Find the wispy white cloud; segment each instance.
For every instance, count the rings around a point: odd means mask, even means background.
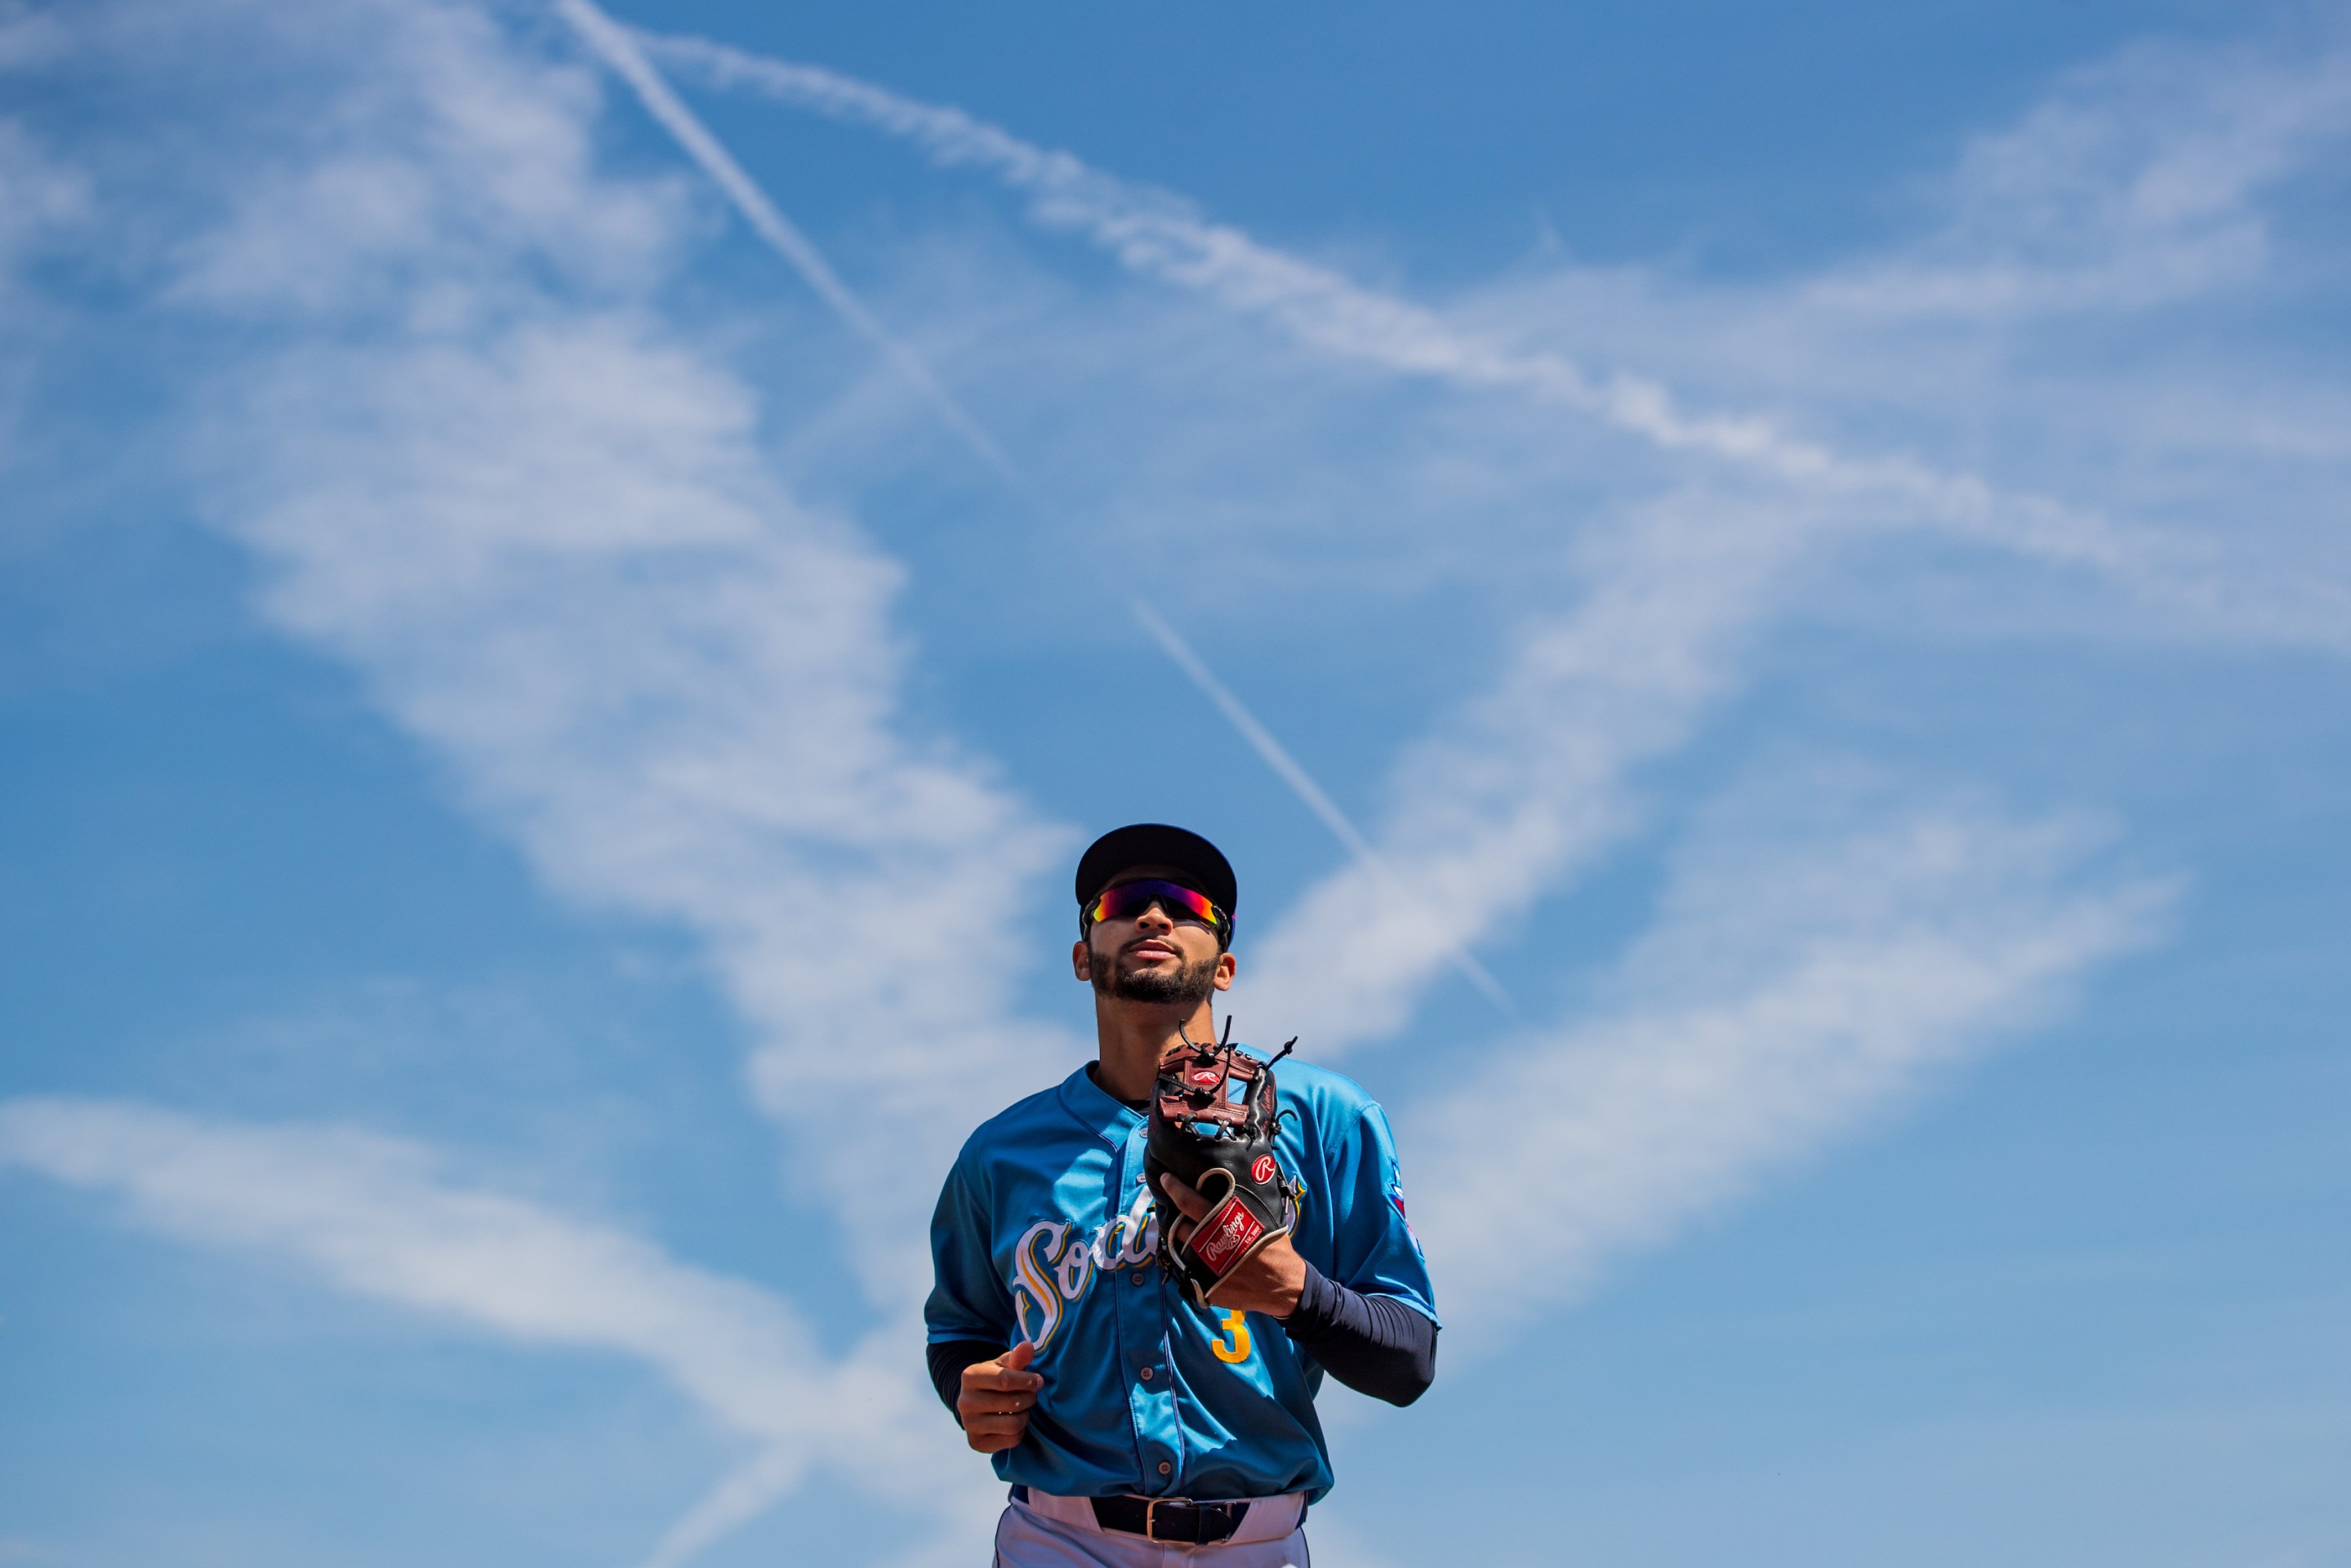
[[[524,326],[480,346],[298,356],[277,365],[238,411],[269,437],[221,501],[221,522],[273,567],[267,603],[279,624],[362,668],[392,712],[446,759],[475,804],[515,834],[550,884],[590,904],[680,922],[706,941],[723,983],[764,1037],[753,1074],[759,1095],[873,1235],[899,1239],[862,1256],[869,1268],[921,1255],[920,1211],[960,1135],[956,1063],[986,1060],[1020,1082],[1049,1074],[1058,1039],[1011,1022],[1012,933],[1001,927],[970,930],[951,958],[908,972],[896,942],[905,912],[946,889],[1023,886],[1059,841],[967,759],[900,737],[893,709],[902,653],[887,616],[898,573],[841,525],[793,504],[757,465],[741,390],[632,320]],[[846,1137],[837,1097],[852,1092],[892,1138]]]
[[[1926,809],[1879,799],[1835,768],[1802,768],[1736,795],[1683,848],[1657,918],[1605,985],[1596,1015],[1515,1040],[1405,1119],[1416,1165],[1416,1217],[1446,1288],[1447,1320],[1482,1342],[1540,1308],[1581,1294],[1618,1254],[1656,1242],[1919,1091],[1936,1071],[2046,1016],[2050,1006],[2095,965],[2158,936],[2171,888],[2158,880],[2083,874],[2090,838],[2079,825],[2016,823],[1980,808]]]
[[[421,1146],[346,1128],[226,1124],[121,1102],[30,1097],[0,1103],[0,1158],[58,1181],[120,1196],[138,1222],[183,1239],[262,1250],[302,1263],[341,1290],[550,1344],[618,1350],[658,1366],[684,1394],[735,1432],[785,1445],[805,1458],[829,1392],[827,1372],[798,1315],[769,1293],[679,1264],[634,1237],[454,1181],[444,1162]]]
[[[645,298],[671,272],[692,232],[692,214],[674,181],[604,179],[597,171],[590,129],[601,108],[597,81],[586,69],[512,51],[494,20],[474,7],[440,4],[407,8],[342,0],[334,28],[276,27],[232,5],[185,8],[161,18],[146,8],[114,6],[91,11],[88,25],[136,68],[140,49],[281,58],[298,73],[283,109],[309,117],[299,154],[261,159],[231,173],[200,163],[189,174],[218,192],[218,214],[172,239],[167,301],[240,316],[246,324],[330,342],[369,332],[450,345],[570,301],[584,309]],[[381,71],[354,71],[354,57],[374,53]]]
[[[337,1289],[537,1346],[618,1354],[656,1371],[716,1425],[753,1445],[754,1457],[656,1546],[649,1563],[675,1564],[800,1484],[811,1469],[830,1463],[854,1482],[890,1477],[903,1492],[971,1490],[970,1467],[957,1462],[953,1431],[909,1380],[875,1378],[870,1358],[829,1363],[793,1309],[767,1291],[683,1263],[631,1234],[461,1181],[428,1149],[349,1128],[224,1123],[120,1102],[32,1097],[0,1103],[0,1163],[120,1198],[136,1223],[183,1240],[261,1253],[298,1266]]]
[[[2070,76],[2011,128],[1974,140],[1964,151],[1939,201],[1947,214],[1933,234],[1903,256],[1831,276],[1811,288],[1818,303],[1875,314],[2013,319],[2061,312],[2135,310],[2256,280],[2273,257],[2264,195],[2351,141],[2351,41],[2341,27],[2314,16],[2260,38],[2220,45],[2148,42]]]
[[[977,1061],[1014,1082],[1046,1079],[1070,1042],[1012,1019],[1013,934],[1002,924],[971,929],[951,956],[911,967],[897,955],[904,912],[945,889],[1022,887],[1063,841],[950,743],[912,731],[895,696],[907,651],[890,617],[900,572],[845,522],[794,500],[760,456],[758,397],[735,374],[666,328],[643,300],[674,237],[667,193],[596,174],[585,152],[591,104],[572,71],[512,53],[470,12],[416,7],[372,61],[373,103],[317,157],[255,193],[223,236],[194,246],[181,298],[208,308],[282,320],[282,297],[241,257],[303,254],[306,339],[240,368],[198,440],[211,515],[268,568],[265,603],[279,627],[355,664],[399,722],[434,748],[474,804],[516,836],[552,886],[592,904],[680,923],[705,941],[724,986],[761,1035],[752,1077],[760,1103],[791,1129],[797,1166],[833,1193],[868,1244],[858,1258],[882,1300],[909,1300],[925,1276],[922,1218],[966,1121],[957,1080]],[[404,208],[397,225],[351,211],[353,143]],[[864,1118],[852,1136],[836,1107],[852,1092]]]
[[[1923,181],[1918,231],[1788,277],[1725,281],[1635,267],[1534,266],[1474,291],[1456,310],[1479,330],[1515,330],[1567,354],[1642,362],[1696,399],[1778,408],[1806,429],[1865,432],[1876,443],[1958,454],[2011,486],[2082,500],[2129,524],[2132,558],[2102,564],[2095,574],[2127,591],[2108,600],[2074,586],[2045,595],[2044,632],[2073,636],[2119,630],[2138,640],[2310,646],[2341,653],[2351,618],[2351,555],[2335,521],[2351,477],[2350,394],[2327,337],[2278,333],[2273,324],[2340,292],[2339,226],[2327,224],[2351,148],[2351,40],[2335,16],[2290,10],[2236,39],[2143,43],[2064,78],[2011,123],[1971,139],[1940,177]]]

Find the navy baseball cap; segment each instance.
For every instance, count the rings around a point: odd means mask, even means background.
[[[1092,903],[1119,873],[1140,865],[1165,866],[1178,872],[1231,916],[1237,904],[1237,881],[1228,860],[1209,841],[1185,829],[1163,824],[1144,823],[1126,826],[1102,835],[1081,856],[1075,876],[1075,899],[1081,909]]]

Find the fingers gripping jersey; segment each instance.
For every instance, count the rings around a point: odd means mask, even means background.
[[[1146,1117],[1105,1094],[1082,1068],[1056,1088],[1019,1103],[972,1134],[945,1184],[932,1229],[936,1284],[925,1311],[930,1340],[1036,1343],[1034,1368],[1045,1378],[1025,1441],[994,1458],[999,1476],[1056,1495],[1267,1496],[1301,1490],[1319,1499],[1332,1479],[1312,1399],[1323,1372],[1273,1319],[1193,1302],[1157,1260],[1157,1220],[1145,1177]],[[1280,1125],[1272,1151],[1282,1170],[1308,1188],[1290,1242],[1321,1272],[1355,1291],[1395,1297],[1434,1320],[1433,1296],[1421,1253],[1391,1195],[1401,1190],[1392,1136],[1381,1108],[1346,1078],[1292,1061],[1279,1074]]]

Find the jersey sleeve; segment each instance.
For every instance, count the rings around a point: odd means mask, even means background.
[[[1410,1228],[1394,1135],[1381,1105],[1365,1099],[1346,1134],[1331,1145],[1330,1189],[1335,1207],[1334,1280],[1355,1292],[1398,1299],[1437,1322],[1433,1286],[1419,1243]]]
[[[946,1180],[930,1228],[935,1282],[924,1310],[929,1343],[980,1340],[998,1347],[1010,1345],[1017,1337],[1009,1292],[994,1267],[984,1181],[976,1180],[968,1146]]]

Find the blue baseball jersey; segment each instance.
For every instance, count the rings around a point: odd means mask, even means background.
[[[1043,1383],[1023,1442],[993,1457],[998,1477],[1053,1495],[1085,1497],[1129,1493],[1212,1500],[1327,1492],[1334,1480],[1313,1402],[1323,1370],[1271,1317],[1194,1305],[1156,1261],[1157,1224],[1144,1175],[1146,1117],[1102,1092],[1082,1067],[1056,1087],[1022,1100],[974,1132],[946,1181],[932,1227],[936,1284],[925,1310],[930,1341],[1033,1342]],[[1275,1145],[1283,1167],[1308,1187],[1292,1245],[1322,1274],[1359,1292],[1396,1297],[1436,1322],[1431,1281],[1406,1218],[1393,1137],[1382,1108],[1349,1079],[1289,1060],[1275,1073],[1284,1118]]]

